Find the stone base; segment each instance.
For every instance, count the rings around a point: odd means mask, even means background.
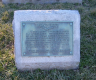
[[[27,70],[28,71],[32,71],[37,69],[46,70],[56,69],[63,70],[76,69],[79,67],[79,62],[50,62],[48,63],[20,63],[18,64],[17,62],[16,66],[18,70],[23,71]]]
[[[64,2],[73,3],[82,3],[82,0],[2,0],[2,2],[6,4],[11,3],[25,3],[23,4],[28,3],[40,4],[49,3],[59,3],[57,2],[62,3],[66,3]]]

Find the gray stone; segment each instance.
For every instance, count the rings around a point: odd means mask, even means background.
[[[37,4],[40,3],[38,4],[49,3],[58,3],[56,2],[63,3],[67,2],[72,3],[82,3],[82,0],[2,0],[2,2],[6,4],[11,3],[33,3]]]
[[[39,68],[42,69],[49,69],[47,70],[55,68],[58,69],[74,69],[78,68],[80,60],[80,15],[78,11],[76,10],[17,10],[19,11],[15,11],[14,14],[13,26],[14,34],[14,44],[15,52],[14,50],[15,56],[15,63],[18,70],[34,70]],[[25,21],[29,22],[29,21],[33,22],[40,21],[55,21],[59,22],[62,21],[67,22],[71,22],[69,21],[73,22],[73,35],[72,33],[73,37],[73,53],[72,55],[54,56],[23,56],[22,53],[22,46],[23,48],[22,43],[24,42],[21,42],[21,24],[22,20],[23,22]]]

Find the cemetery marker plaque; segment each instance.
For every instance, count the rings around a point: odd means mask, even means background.
[[[28,22],[30,21],[24,21],[26,22],[21,22],[21,43],[22,47],[21,45],[22,49],[21,47],[22,51],[21,49],[22,53],[22,56],[59,56],[72,55],[73,53],[73,22],[69,21],[70,22],[58,21],[60,22],[54,21],[32,21]]]
[[[65,70],[72,69],[76,69],[79,67],[80,59],[80,15],[78,11],[76,10],[18,10],[14,12],[13,28],[14,34],[14,46],[15,60],[15,64],[18,70],[23,70],[21,71],[30,70],[30,71],[34,70],[39,69],[37,68],[44,70],[56,69]]]

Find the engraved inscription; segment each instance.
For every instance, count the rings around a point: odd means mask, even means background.
[[[35,25],[36,27],[44,29],[46,31],[56,28],[58,28],[58,24],[54,23],[56,24],[50,24],[40,23],[36,23]]]
[[[25,38],[24,37],[25,42],[25,46],[24,53],[25,56],[56,56],[60,55],[58,56],[62,55],[60,56],[65,55],[70,55],[70,51],[71,53],[72,49],[70,49],[70,32],[69,30],[65,28],[66,29],[59,29],[59,27],[60,27],[58,23],[33,23],[35,27],[34,30],[33,28],[32,30],[30,25],[29,31],[26,31]],[[24,29],[26,29],[25,27]]]
[[[47,55],[45,54],[50,53],[54,55],[58,54],[60,52],[64,54],[64,53],[68,53],[69,54],[70,53],[69,44],[69,32],[67,31],[53,31],[47,32],[50,34],[47,35],[45,31],[31,31],[28,33],[26,33],[26,53],[29,54],[36,53],[44,55],[44,54]],[[36,50],[34,50],[35,47]],[[65,50],[62,49],[66,48],[65,49]],[[49,48],[50,46],[50,50]]]

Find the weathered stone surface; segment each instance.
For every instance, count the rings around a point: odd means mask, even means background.
[[[14,16],[13,27],[14,33],[15,53],[14,51],[15,55],[15,62],[17,69],[22,70],[33,70],[38,68],[43,69],[51,69],[55,68],[60,69],[74,69],[78,68],[80,60],[80,15],[78,11],[74,10],[19,10],[14,12]],[[29,56],[22,56],[22,52],[21,48],[22,50],[21,34],[21,22],[24,21],[68,21],[66,22],[71,21],[73,22],[73,55],[59,56],[40,56],[36,57],[35,55],[35,57]]]
[[[39,4],[48,3],[58,3],[56,2],[63,3],[67,2],[72,3],[82,3],[82,0],[2,0],[2,2],[6,4],[11,3],[35,3],[36,4],[41,3]]]

